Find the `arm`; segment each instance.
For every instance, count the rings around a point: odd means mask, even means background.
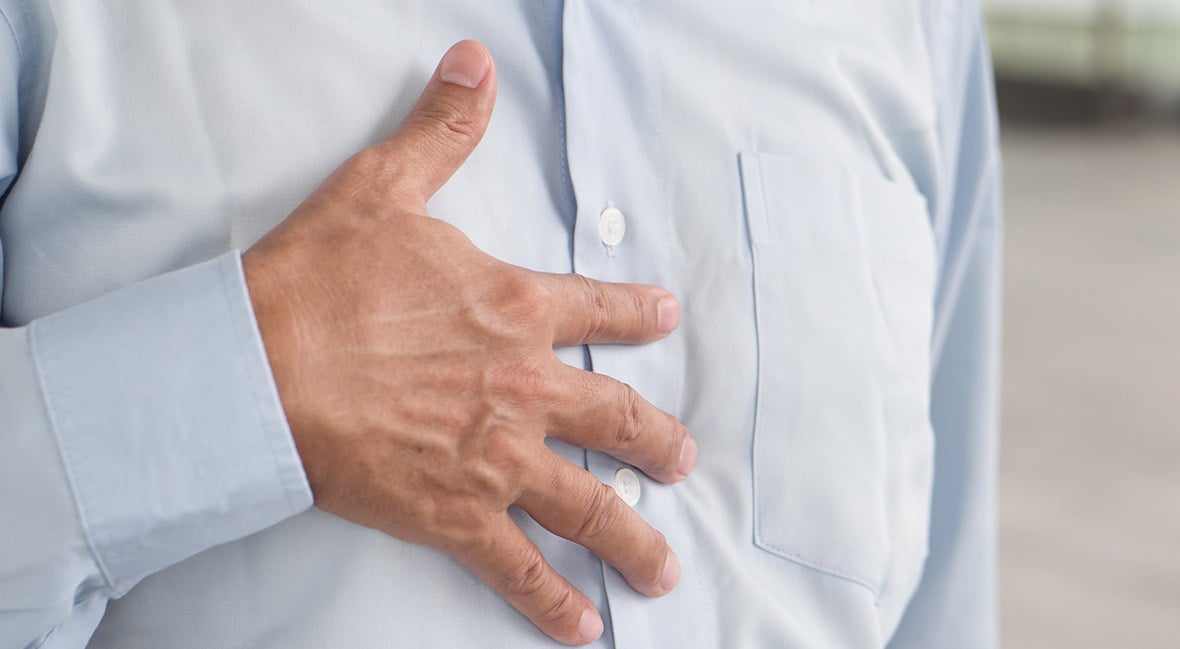
[[[0,330],[0,394],[5,414],[0,433],[0,549],[0,639],[23,647],[80,613],[85,613],[91,628],[78,629],[80,647],[97,622],[106,598],[118,597],[144,577],[210,547],[259,531],[309,507],[311,497],[276,394],[244,287],[236,252],[222,258],[144,282],[18,328]]]
[[[0,648],[38,646],[52,632],[54,646],[84,646],[109,598],[119,596],[145,576],[214,545],[249,535],[310,506],[311,496],[276,394],[236,254],[132,286],[103,298],[22,326],[0,329],[0,559]],[[17,39],[25,30],[24,14],[0,8],[0,189],[9,189],[19,165],[21,109],[38,101],[21,76],[22,65],[36,54],[30,44]]]
[[[923,579],[890,646],[894,649],[954,647],[987,649],[997,646],[996,575],[996,487],[1001,238],[999,153],[990,59],[975,3],[931,3],[937,8],[928,24],[935,75],[943,178],[935,218],[941,268],[936,304],[933,346],[934,379],[931,414],[937,442],[929,554]]]
[[[134,285],[12,331],[15,357],[24,358],[23,371],[3,369],[12,400],[32,422],[18,430],[0,424],[0,444],[27,434],[40,440],[39,463],[57,462],[56,503],[48,492],[1,506],[0,517],[20,528],[51,507],[57,517],[28,542],[69,545],[42,559],[10,540],[12,570],[0,574],[0,608],[0,619],[23,646],[55,627],[52,646],[82,646],[102,608],[92,603],[120,595],[142,578],[202,550],[269,526],[309,505],[308,483],[324,511],[451,554],[553,638],[583,644],[598,637],[604,626],[592,604],[551,567],[506,511],[517,504],[553,533],[582,544],[618,568],[636,589],[654,597],[668,592],[679,578],[679,564],[663,537],[594,476],[548,449],[546,436],[612,453],[665,482],[680,481],[694,466],[696,448],[683,425],[613,379],[565,366],[553,353],[554,346],[657,340],[676,327],[680,309],[668,292],[651,286],[602,284],[582,277],[536,273],[489,258],[454,228],[427,215],[426,200],[455,172],[478,142],[491,116],[496,77],[489,52],[472,42],[452,48],[400,130],[345,163],[240,261],[236,253]],[[36,616],[26,616],[19,581],[26,572],[54,585],[35,601]],[[81,554],[77,568],[68,566],[69,553]],[[83,614],[90,628],[72,630]]]

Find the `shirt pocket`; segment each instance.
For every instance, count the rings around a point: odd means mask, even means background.
[[[745,153],[740,156],[742,187],[753,260],[758,352],[758,368],[753,460],[755,544],[768,552],[867,587],[879,600],[912,593],[926,556],[932,467],[932,435],[929,422],[930,346],[933,312],[934,248],[924,199],[916,191],[878,176],[866,175],[842,166],[765,153]]]

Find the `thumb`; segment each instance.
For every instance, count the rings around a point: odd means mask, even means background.
[[[484,135],[493,110],[496,92],[496,74],[491,55],[479,42],[466,40],[455,44],[445,54],[420,98],[398,130],[377,146],[386,162],[395,173],[394,180],[401,188],[421,195],[425,202],[443,186],[474,150]]]

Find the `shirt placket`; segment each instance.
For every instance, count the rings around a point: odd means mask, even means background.
[[[631,0],[567,0],[563,20],[563,74],[567,159],[576,205],[573,241],[574,272],[603,281],[648,283],[662,286],[680,295],[671,255],[674,238],[663,184],[659,114],[659,94],[650,40],[646,37],[637,4]],[[681,389],[679,345],[659,343],[645,346],[595,345],[588,351],[592,370],[632,385],[654,405],[675,414]],[[612,485],[621,498],[647,520],[673,506],[671,489],[650,479],[639,470],[605,453],[587,452],[587,469],[604,483]],[[608,614],[616,648],[653,646],[643,600],[612,567],[604,565],[604,581],[610,607]]]

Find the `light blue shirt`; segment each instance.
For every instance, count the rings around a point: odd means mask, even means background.
[[[685,482],[669,487],[640,476],[635,509],[667,537],[683,563],[682,582],[667,597],[648,600],[584,549],[550,535],[517,511],[515,516],[553,565],[602,609],[607,627],[598,647],[986,648],[995,646],[995,470],[1000,233],[996,128],[987,51],[976,6],[962,1],[569,0],[344,2],[0,1],[0,163],[3,300],[0,339],[0,646],[53,648],[550,647],[550,641],[451,558],[314,510],[254,322],[238,254],[284,218],[339,162],[397,128],[447,46],[465,37],[484,41],[498,62],[500,98],[484,143],[429,206],[491,255],[528,268],[667,287],[683,302],[682,327],[655,345],[560,350],[563,361],[619,378],[686,422],[700,444],[699,466]],[[553,442],[561,454],[612,485],[622,462]]]

